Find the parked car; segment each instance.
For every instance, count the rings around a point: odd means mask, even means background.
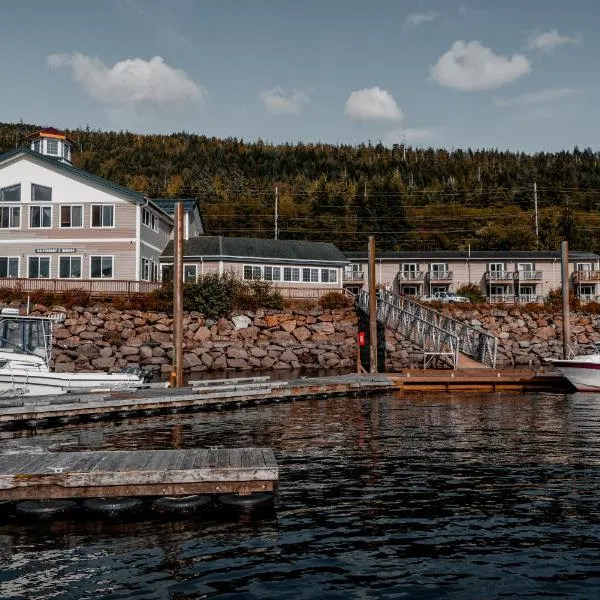
[[[430,296],[425,297],[423,301],[436,301],[444,303],[469,303],[470,299],[464,296],[460,296],[452,292],[436,292]]]

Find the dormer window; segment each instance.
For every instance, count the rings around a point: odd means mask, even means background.
[[[46,142],[47,147],[46,148],[47,154],[52,155],[58,155],[58,140],[52,139],[47,139]]]
[[[39,139],[35,140],[34,140],[33,144],[32,149],[37,152],[41,152],[41,140]]]
[[[31,201],[48,202],[52,202],[52,187],[43,186],[38,184],[31,184]]]

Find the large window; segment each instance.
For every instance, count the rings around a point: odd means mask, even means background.
[[[18,257],[0,257],[0,278],[17,278],[19,275],[19,261]]]
[[[243,280],[258,280],[262,278],[262,268],[259,266],[248,265],[244,265],[243,270]]]
[[[83,225],[83,207],[79,205],[62,205],[60,208],[60,228],[81,228]]]
[[[268,281],[281,281],[281,268],[279,267],[265,266],[263,269],[263,278]]]
[[[197,278],[197,265],[184,265],[183,278],[185,282],[196,282]]]
[[[52,225],[52,207],[48,206],[35,206],[31,205],[30,208],[30,228],[50,228]]]
[[[157,216],[152,212],[145,208],[142,211],[142,223],[154,231],[159,231],[159,220]]]
[[[283,267],[283,280],[286,282],[300,282],[300,268],[296,267]]]
[[[81,257],[75,256],[61,256],[59,260],[59,278],[81,278],[82,274],[81,264]]]
[[[114,227],[114,205],[92,205],[91,214],[91,227]]]
[[[0,206],[0,228],[6,229],[11,228],[20,228],[20,207],[16,206]]]
[[[91,278],[113,278],[113,256],[90,256],[90,274]]]
[[[0,201],[5,202],[21,202],[21,188],[20,184],[16,184],[8,187],[0,188]]]
[[[321,269],[321,281],[324,283],[337,283],[337,269]]]
[[[157,263],[150,259],[142,257],[141,262],[141,279],[145,281],[158,281],[158,263]]]
[[[48,202],[52,201],[52,187],[43,186],[38,184],[31,183],[31,200],[34,201],[44,202]]]
[[[28,268],[28,278],[50,278],[50,257],[36,257],[29,257]]]
[[[319,283],[319,268],[302,268],[302,281],[306,283]]]

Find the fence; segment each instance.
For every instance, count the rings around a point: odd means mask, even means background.
[[[161,282],[132,281],[128,280],[98,279],[44,279],[22,278],[0,278],[0,288],[17,288],[26,293],[32,293],[40,290],[53,293],[59,293],[71,290],[84,290],[92,296],[103,296],[115,294],[126,296],[139,293],[149,293],[161,287]]]

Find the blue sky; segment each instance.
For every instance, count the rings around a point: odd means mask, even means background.
[[[78,0],[27,0],[3,4],[0,25],[1,74],[0,120],[23,121],[66,128],[90,125],[94,129],[126,129],[146,133],[181,131],[272,142],[395,143],[451,148],[495,148],[527,151],[571,149],[576,145],[599,150],[600,122],[598,118],[600,39],[595,33],[600,19],[600,3],[595,0],[520,0],[454,2],[450,0],[174,0],[104,0],[95,3]]]

